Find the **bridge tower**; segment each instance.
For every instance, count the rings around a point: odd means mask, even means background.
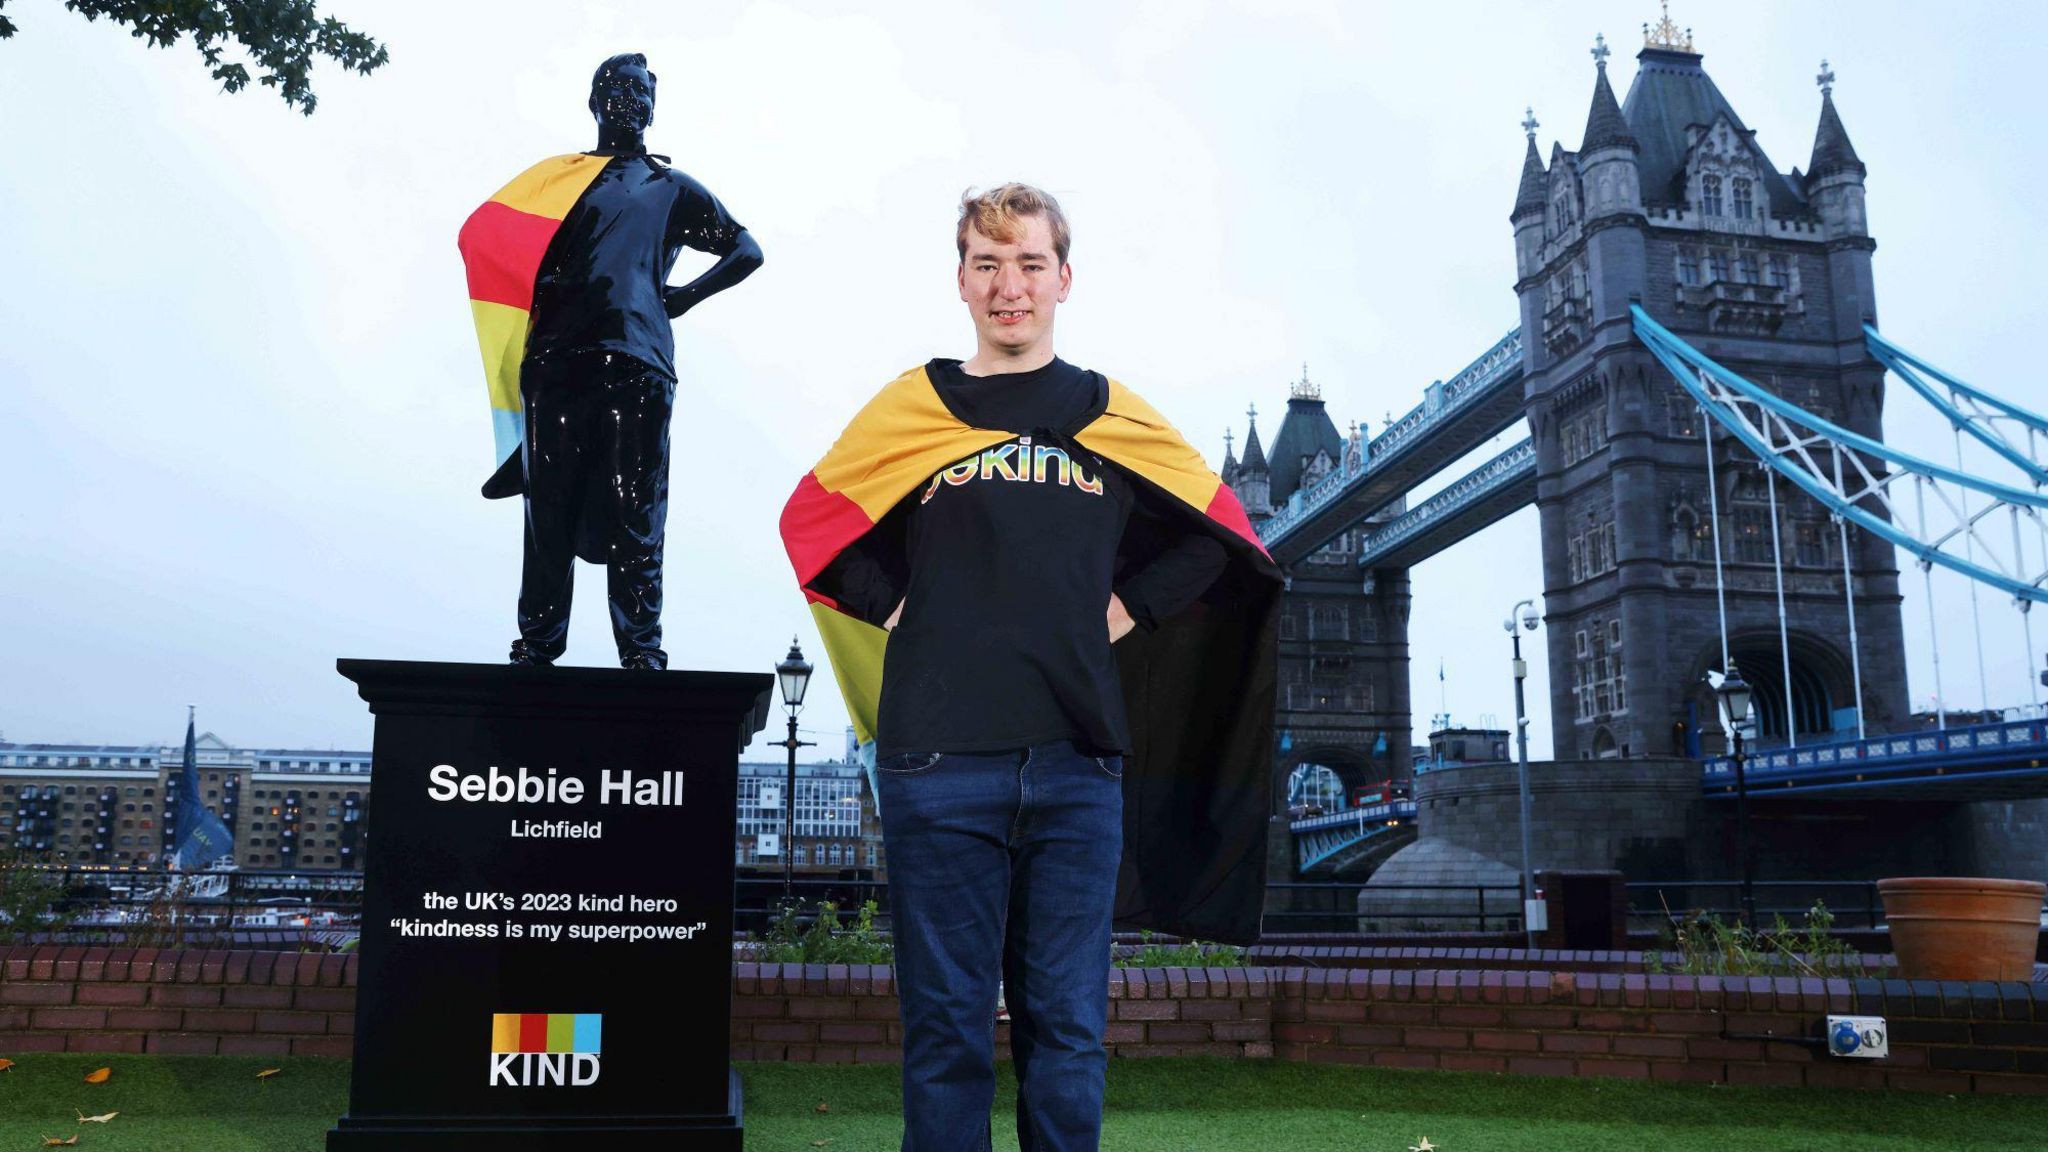
[[[1280,626],[1273,811],[1284,822],[1287,817],[1289,780],[1298,769],[1331,768],[1348,790],[1389,780],[1405,783],[1411,775],[1407,631],[1410,601],[1407,568],[1378,569],[1363,579],[1358,564],[1360,541],[1367,528],[1402,509],[1399,502],[1367,524],[1350,528],[1319,550],[1288,566]],[[1353,473],[1362,465],[1364,429],[1355,425],[1348,436],[1338,430],[1305,364],[1301,379],[1290,384],[1286,411],[1268,450],[1262,445],[1253,408],[1239,460],[1227,453],[1223,473],[1256,525],[1301,498],[1302,492],[1350,461]],[[1274,836],[1270,868],[1275,878],[1294,874],[1288,836]]]
[[[1692,755],[1718,750],[1721,738],[1703,675],[1723,662],[1714,552],[1717,511],[1730,654],[1753,685],[1763,742],[1855,726],[1858,705],[1873,731],[1908,718],[1896,560],[1889,544],[1851,529],[1848,543],[1863,699],[1856,700],[1838,529],[1820,507],[1785,483],[1772,484],[1739,444],[1716,433],[1630,330],[1632,301],[1715,359],[1794,402],[1869,437],[1882,438],[1883,369],[1866,354],[1860,325],[1876,318],[1864,192],[1864,172],[1831,99],[1833,75],[1823,67],[1820,119],[1808,172],[1779,172],[1702,66],[1702,55],[1668,21],[1647,32],[1625,103],[1610,86],[1604,39],[1593,48],[1596,76],[1579,151],[1538,152],[1534,115],[1513,214],[1528,414],[1535,442],[1556,759]],[[1778,572],[1781,557],[1787,644],[1780,647]]]

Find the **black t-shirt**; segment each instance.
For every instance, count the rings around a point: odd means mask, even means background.
[[[673,335],[663,298],[667,278],[683,246],[721,256],[730,253],[744,229],[711,193],[689,176],[644,154],[613,156],[559,226],[536,282],[527,357],[547,361],[593,352],[624,353],[671,377],[675,376]]]
[[[1139,626],[1148,629],[1192,603],[1220,573],[1227,559],[1222,544],[1196,528],[1160,518],[1136,482],[1071,439],[1107,406],[1105,378],[1056,359],[1033,372],[972,378],[953,360],[933,360],[927,367],[939,397],[963,424],[1017,435],[936,473],[888,514],[866,541],[842,554],[828,577],[842,603],[880,625],[902,600],[904,611],[886,646],[876,752],[988,752],[1068,738],[1095,754],[1121,753],[1129,746],[1121,686],[1105,619],[1113,589]],[[1119,544],[1135,516],[1176,537],[1142,572],[1117,572]]]

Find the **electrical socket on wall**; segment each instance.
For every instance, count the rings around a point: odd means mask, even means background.
[[[1826,1037],[1830,1054],[1838,1057],[1861,1058],[1885,1058],[1889,1054],[1887,1025],[1883,1017],[1863,1016],[1828,1015],[1826,1025]]]

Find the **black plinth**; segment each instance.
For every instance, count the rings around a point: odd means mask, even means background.
[[[348,1113],[327,1136],[330,1152],[477,1149],[742,1149],[741,1085],[729,1061],[733,863],[738,752],[766,720],[772,677],[766,674],[625,671],[340,660],[376,717],[354,1059]]]

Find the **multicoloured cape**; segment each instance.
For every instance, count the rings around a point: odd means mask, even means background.
[[[1266,885],[1280,574],[1256,537],[1235,495],[1156,409],[1112,379],[1105,410],[1073,438],[1127,475],[1147,506],[1216,537],[1230,556],[1225,571],[1197,603],[1149,633],[1136,630],[1116,645],[1132,742],[1124,773],[1124,852],[1114,916],[1122,925],[1246,945],[1257,938]],[[802,479],[780,517],[783,540],[813,614],[858,738],[871,756],[887,633],[837,605],[824,578],[834,559],[939,470],[1009,438],[1013,433],[970,427],[950,413],[921,365],[892,381],[861,410],[816,468]],[[1128,570],[1142,568],[1149,556],[1123,554]]]
[[[610,157],[578,153],[553,157],[534,165],[497,192],[465,221],[458,238],[487,381],[498,471],[484,488],[487,497],[510,496],[522,490],[523,480],[509,464],[517,455],[524,435],[524,410],[520,382],[536,283],[547,249],[564,219],[603,170]]]

